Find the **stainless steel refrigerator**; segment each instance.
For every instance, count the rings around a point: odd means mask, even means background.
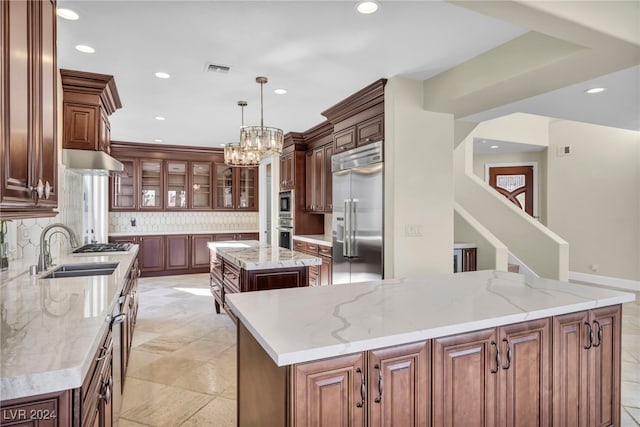
[[[344,152],[332,156],[333,192],[332,237],[333,249],[333,284],[342,284],[381,279],[383,275],[383,162],[382,141]]]

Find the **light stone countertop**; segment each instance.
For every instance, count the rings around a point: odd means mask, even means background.
[[[240,268],[247,270],[255,270],[284,268],[319,265],[323,264],[321,258],[296,251],[264,244],[261,244],[257,241],[223,241],[219,242],[208,242],[209,249],[216,251],[219,255]]]
[[[173,235],[196,234],[231,234],[254,233],[258,233],[258,230],[245,230],[225,229],[220,230],[216,230],[212,231],[211,230],[171,231],[168,232],[164,231],[150,231],[138,232],[134,231],[122,232],[112,232],[108,233],[108,236],[113,237],[139,236],[154,235]]]
[[[414,342],[567,313],[624,303],[635,300],[635,294],[541,278],[530,281],[520,274],[495,271],[479,271],[430,277],[304,288],[298,288],[231,294],[226,297],[233,311],[279,367],[283,366],[374,349]]]
[[[292,240],[297,240],[309,243],[322,245],[332,247],[332,240],[331,236],[319,235],[294,235]]]
[[[53,262],[58,265],[94,262],[120,262],[112,275],[55,279],[38,279],[47,272],[31,277],[28,272],[29,263],[24,261],[11,261],[10,270],[0,276],[1,347],[0,368],[0,395],[5,400],[81,387],[99,343],[108,326],[106,319],[113,309],[127,278],[127,274],[138,252],[138,246],[134,244],[128,252],[101,254],[71,254],[54,258]],[[54,265],[48,271],[58,268]]]

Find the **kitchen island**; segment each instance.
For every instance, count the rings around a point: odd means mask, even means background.
[[[309,266],[322,265],[322,260],[317,257],[296,251],[273,246],[254,241],[221,241],[209,242],[210,256],[210,285],[216,311],[219,315],[221,306],[235,320],[235,315],[226,303],[226,297],[234,293],[309,286]]]
[[[635,300],[633,294],[545,279],[528,280],[520,274],[492,271],[479,271],[419,279],[391,280],[327,287],[282,290],[229,296],[227,302],[238,318],[238,403],[239,425],[288,426],[323,425],[375,426],[380,425],[422,426],[427,425],[527,425],[587,425],[593,420],[598,425],[620,425],[620,339],[621,303]]]
[[[128,251],[103,254],[70,254],[53,259],[59,265],[37,275],[29,275],[29,263],[22,260],[13,261],[9,270],[0,277],[1,337],[0,378],[1,414],[0,425],[31,422],[35,425],[50,425],[65,426],[93,424],[99,422],[109,423],[118,416],[122,380],[125,374],[137,310],[138,246],[134,244]],[[118,264],[112,274],[89,276],[45,279],[49,272],[64,264],[82,264],[105,263]]]

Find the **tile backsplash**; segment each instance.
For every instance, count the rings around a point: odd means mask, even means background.
[[[133,234],[167,233],[186,232],[184,233],[239,231],[259,231],[259,212],[186,212],[109,212],[109,233],[129,233]],[[134,218],[136,226],[131,225]]]

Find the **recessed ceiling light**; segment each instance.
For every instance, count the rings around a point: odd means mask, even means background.
[[[58,16],[64,19],[71,20],[77,20],[79,19],[79,15],[74,11],[69,9],[62,8],[58,8],[56,11],[57,16]]]
[[[603,87],[593,87],[595,88],[591,88],[585,91],[588,94],[595,94],[603,92],[607,89]]]
[[[76,50],[77,50],[84,53],[94,53],[95,51],[95,49],[89,46],[85,45],[77,45],[75,46]]]
[[[282,95],[287,93],[288,92],[284,89],[275,89],[274,92],[275,94]]]
[[[356,8],[359,13],[364,14],[371,14],[376,12],[379,8],[379,4],[375,1],[361,1],[357,4]]]
[[[166,79],[170,78],[170,74],[169,74],[165,72],[157,72],[156,71],[155,76],[162,79]]]
[[[224,147],[228,144],[224,143],[218,144],[222,147]]]
[[[165,119],[165,117],[159,116],[157,116],[153,118],[157,119],[155,120],[164,121]]]
[[[490,148],[492,149],[496,149],[500,147],[497,145],[491,145]]]
[[[481,140],[482,145],[483,144],[486,144],[488,142],[485,140]]]
[[[159,143],[164,141],[161,139],[153,139],[155,140],[153,141]]]

